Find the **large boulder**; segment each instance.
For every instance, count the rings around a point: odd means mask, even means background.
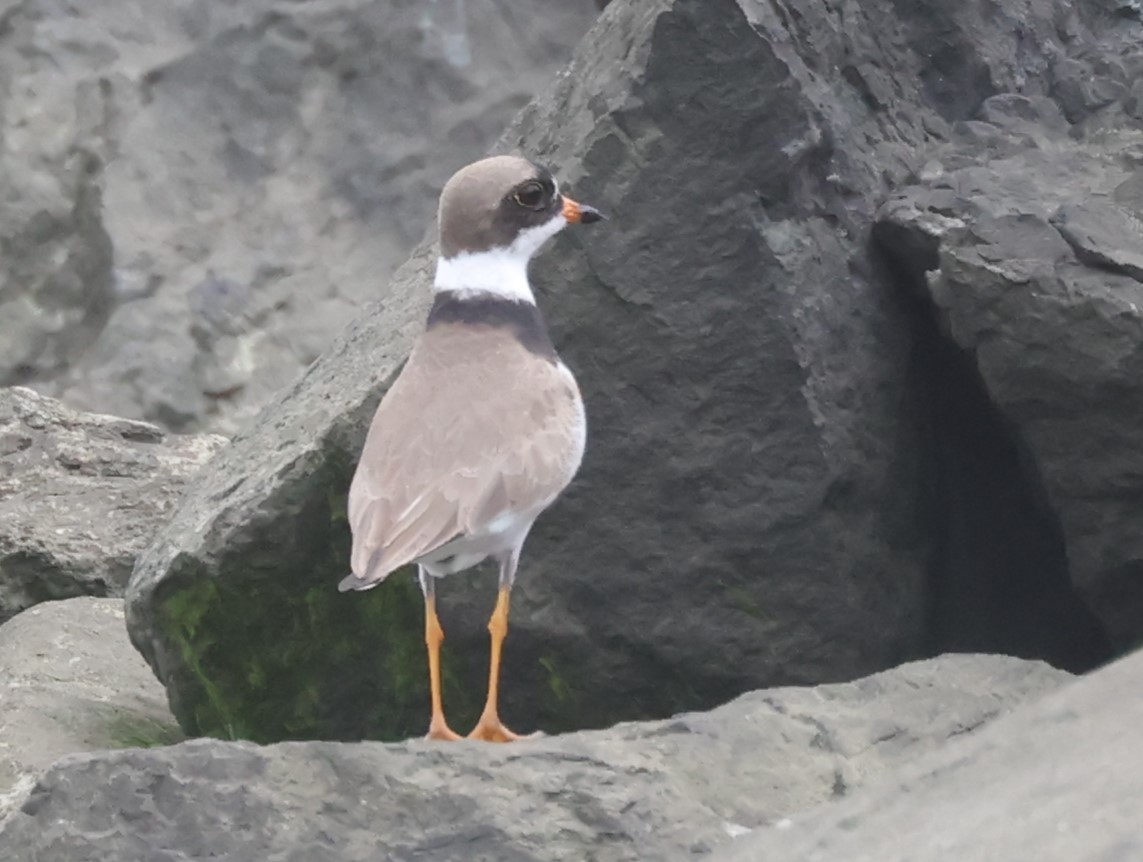
[[[516,744],[508,748],[478,743],[282,743],[267,747],[203,739],[167,748],[75,756],[54,766],[26,793],[0,831],[0,857],[58,862],[152,862],[159,847],[168,862],[213,858],[319,862],[413,858],[427,862],[554,862],[664,860],[704,855],[736,834],[764,826],[822,801],[845,797],[903,765],[1057,687],[1069,677],[1038,663],[989,656],[947,656],[847,684],[754,692],[712,712]]]
[[[0,384],[27,383],[78,406],[153,421],[173,430],[233,430],[308,364],[384,285],[418,239],[449,171],[482,154],[531,94],[563,63],[598,11],[592,0],[469,0],[432,3],[346,0],[320,3],[94,0],[77,5],[50,0],[28,0],[5,10],[0,36],[0,248]]]
[[[139,552],[151,543],[160,525],[170,517],[185,485],[226,441],[218,435],[172,436],[150,423],[76,411],[29,389],[14,387],[0,390],[0,622],[37,602],[81,595],[122,596]]]
[[[563,729],[704,706],[767,681],[857,675],[917,650],[923,615],[920,558],[926,548],[901,491],[910,486],[910,429],[899,413],[902,337],[884,344],[860,333],[897,330],[875,286],[863,278],[841,291],[856,244],[829,227],[811,202],[783,204],[794,177],[821,173],[808,97],[732,1],[611,5],[557,86],[525,114],[506,141],[545,161],[579,194],[614,215],[607,231],[565,241],[534,266],[536,285],[558,345],[582,381],[592,431],[582,477],[530,539],[513,608],[505,713],[517,725]],[[128,605],[132,637],[170,689],[174,710],[189,731],[270,739],[293,735],[396,738],[423,730],[426,706],[420,597],[410,575],[401,571],[369,595],[337,595],[332,586],[347,569],[344,496],[366,424],[383,390],[402,362],[427,310],[433,248],[429,244],[396,276],[381,304],[370,311],[226,452],[136,570]],[[445,590],[446,699],[460,726],[470,721],[482,695],[491,589],[487,581],[452,579]],[[676,105],[709,88],[711,101],[700,115],[676,111]],[[759,227],[765,210],[749,187],[774,203],[770,250]]]
[[[1138,741],[1143,714],[1143,652],[1138,652],[1016,709],[976,732],[957,739],[844,799],[740,839],[709,857],[714,862],[754,862],[771,858],[800,862],[941,862],[951,859],[997,862],[1034,859],[1038,862],[1132,862],[1143,857],[1143,752]]]
[[[923,477],[928,462],[908,314],[867,238],[880,198],[921,169],[921,151],[998,89],[1050,88],[1050,57],[1067,55],[1057,24],[1064,7],[1042,0],[1022,20],[997,19],[975,5],[869,3],[834,13],[821,6],[788,18],[769,5],[718,0],[610,4],[554,87],[526,108],[500,144],[546,161],[581,196],[614,216],[605,229],[566,235],[534,267],[535,284],[558,346],[583,383],[591,430],[582,476],[531,535],[514,604],[504,708],[510,724],[562,730],[707,706],[760,684],[854,677],[940,646],[927,628],[935,600],[928,573],[946,513],[934,507]],[[392,738],[424,730],[426,700],[420,599],[410,574],[399,573],[370,595],[337,595],[329,587],[346,573],[349,540],[342,502],[369,417],[423,323],[434,248],[430,241],[397,274],[383,301],[362,318],[224,454],[136,569],[128,601],[131,636],[171,691],[173,709],[188,731],[269,739],[297,736]],[[453,578],[445,588],[446,701],[460,726],[473,719],[483,690],[490,581]],[[1039,626],[1039,641],[1059,639],[1068,626]]]
[[[69,754],[98,750],[176,743],[182,736],[167,706],[164,690],[127,639],[122,599],[81,597],[37,605],[0,626],[0,818],[6,813],[5,806],[25,793],[51,764]],[[2,859],[17,859],[22,857],[0,852]]]
[[[933,151],[918,183],[900,191],[883,208],[876,233],[927,304],[943,332],[964,354],[1022,450],[1023,484],[1038,489],[1039,506],[1058,521],[1069,577],[1120,651],[1143,642],[1143,539],[1138,526],[1143,513],[1143,454],[1138,443],[1143,418],[1143,189],[1138,168],[1143,156],[1143,122],[1123,108],[1130,103],[1126,86],[1115,89],[1116,77],[1143,80],[1143,49],[1138,42],[1102,75],[1088,74],[1090,85],[1124,97],[1071,124],[1067,120],[1083,107],[1041,99],[1011,96],[989,98],[976,120],[958,127],[951,142]],[[1019,549],[1020,536],[1007,538]]]

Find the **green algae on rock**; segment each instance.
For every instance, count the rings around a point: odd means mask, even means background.
[[[264,742],[307,738],[395,740],[423,733],[427,698],[420,592],[411,569],[397,573],[377,588],[358,596],[337,593],[336,575],[348,570],[349,535],[344,512],[344,471],[335,469],[326,473],[332,483],[326,496],[326,517],[308,517],[303,544],[310,552],[290,566],[269,559],[261,570],[250,568],[242,578],[224,570],[213,576],[188,555],[177,558],[158,598],[160,628],[180,662],[179,680],[172,686],[172,706],[181,725],[191,734]],[[474,713],[477,703],[467,704],[448,657],[442,668],[447,695],[460,714]]]

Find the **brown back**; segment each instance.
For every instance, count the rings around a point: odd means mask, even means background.
[[[539,511],[569,483],[582,458],[584,430],[582,405],[575,381],[565,367],[533,352],[500,327],[445,322],[425,332],[402,372],[381,403],[369,432],[349,496],[349,518],[353,532],[352,569],[356,576],[374,581],[459,536],[475,534],[503,512]]]

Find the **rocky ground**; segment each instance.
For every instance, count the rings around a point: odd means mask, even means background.
[[[0,626],[0,817],[27,794],[41,773],[64,755],[95,750],[169,744],[183,738],[169,711],[164,690],[126,638],[122,599],[82,597],[42,603]],[[0,842],[1,858],[20,859]]]
[[[776,858],[800,862],[876,859],[885,862],[962,859],[996,862],[1019,859],[1067,862],[1078,860],[1129,862],[1143,857],[1143,828],[1138,815],[1143,792],[1143,754],[1138,741],[1139,722],[1143,720],[1143,700],[1138,682],[1143,669],[1143,654],[1137,653],[1060,689],[894,772],[892,778],[837,804],[822,805],[778,829],[759,830],[710,857],[721,862],[740,862]]]
[[[1143,617],[1139,434],[1143,413],[1143,10],[1136,0],[866,1],[800,7],[749,0],[457,0],[130,4],[23,0],[0,10],[0,350],[0,383],[36,387],[0,389],[0,622],[0,858],[78,860],[314,859],[963,859],[1132,860],[1143,855],[1138,764]],[[532,271],[557,346],[582,383],[592,435],[581,476],[531,535],[514,598],[503,707],[508,724],[554,735],[507,748],[421,743],[427,703],[420,596],[410,573],[360,596],[335,592],[348,567],[344,496],[368,418],[422,324],[433,257],[432,200],[453,167],[486,151],[519,149],[551,166],[565,187],[612,216],[605,226],[554,242]],[[455,725],[471,723],[483,692],[492,583],[487,575],[445,584],[445,698]],[[167,746],[176,735],[217,737]]]
[[[428,859],[461,862],[565,862],[704,858],[736,837],[826,800],[847,798],[895,769],[1065,683],[1068,675],[1040,664],[999,657],[958,656],[921,662],[852,683],[806,689],[777,689],[749,694],[711,712],[497,747],[479,743],[285,743],[269,746],[201,740],[170,747],[74,756],[50,769],[0,829],[0,846],[16,858],[71,862],[221,859],[335,861]]]
[[[160,524],[171,517],[185,485],[226,441],[219,435],[177,436],[149,423],[103,415],[80,413],[26,388],[0,389],[0,622],[38,602],[81,595],[123,595],[138,553],[151,541]]]

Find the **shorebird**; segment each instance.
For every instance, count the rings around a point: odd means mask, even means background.
[[[461,168],[445,185],[439,203],[440,252],[433,286],[434,298],[427,322],[398,378],[385,395],[372,422],[349,493],[348,512],[352,533],[351,574],[339,584],[340,591],[371,589],[400,567],[416,564],[425,604],[425,628],[431,695],[430,739],[460,739],[446,721],[441,699],[440,654],[443,632],[436,613],[435,581],[491,558],[499,567],[499,594],[488,625],[492,643],[486,705],[469,738],[507,742],[521,737],[504,726],[497,712],[501,653],[508,626],[510,596],[523,544],[535,520],[570,483],[582,460],[586,436],[585,412],[576,380],[558,356],[534,299],[527,273],[529,261],[543,244],[570,223],[593,223],[603,218],[597,210],[564,196],[549,170],[519,156],[494,156]]]

